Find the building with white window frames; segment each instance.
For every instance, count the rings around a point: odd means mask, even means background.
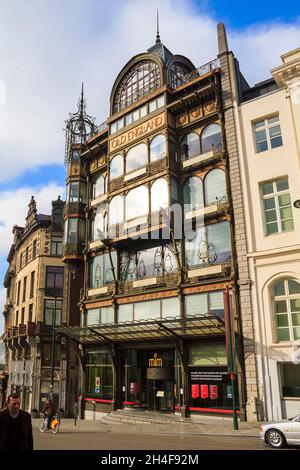
[[[250,88],[240,77],[239,73],[231,74],[231,83],[235,101],[235,118],[239,140],[239,155],[242,173],[244,214],[247,231],[247,240],[248,266],[252,291],[251,304],[253,314],[256,363],[252,366],[258,368],[258,384],[251,376],[251,367],[247,377],[257,389],[253,397],[253,406],[256,411],[258,418],[272,420],[290,417],[299,412],[300,398],[300,363],[293,362],[296,346],[295,341],[300,340],[300,211],[293,207],[293,202],[300,198],[300,154],[299,150],[300,122],[300,48],[282,55],[282,64],[271,71],[271,78]]]

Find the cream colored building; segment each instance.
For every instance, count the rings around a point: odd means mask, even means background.
[[[61,259],[63,235],[63,214],[64,204],[60,199],[52,202],[52,215],[38,214],[33,196],[29,205],[25,227],[14,226],[13,230],[14,240],[8,256],[9,265],[4,282],[7,292],[6,303],[4,307],[5,325],[5,341],[8,353],[8,377],[7,394],[18,391],[21,395],[23,409],[42,411],[43,405],[50,393],[52,380],[52,362],[53,364],[53,397],[58,407],[64,409],[65,414],[70,414],[77,390],[77,371],[75,355],[68,349],[65,341],[55,335],[54,360],[52,358],[53,318],[56,326],[68,325],[77,312],[70,313],[68,294],[70,274],[63,264]]]
[[[253,397],[258,419],[275,420],[292,416],[299,413],[300,401],[300,353],[296,358],[297,346],[296,340],[300,340],[300,211],[292,205],[300,196],[300,48],[281,56],[283,64],[271,71],[272,78],[250,88],[237,70],[231,74],[231,79],[243,191],[244,213],[247,235],[248,266],[250,277],[256,359],[256,363],[253,367],[253,378],[257,367],[258,379],[257,397]],[[248,368],[246,381],[251,384],[251,369]]]

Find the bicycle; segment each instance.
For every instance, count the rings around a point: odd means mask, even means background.
[[[53,416],[50,425],[50,429],[47,428],[48,417],[46,416],[42,418],[42,421],[39,427],[40,432],[44,433],[45,432],[48,430],[55,434],[59,431],[59,422],[57,416]]]

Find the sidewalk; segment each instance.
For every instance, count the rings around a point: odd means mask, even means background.
[[[156,422],[119,423],[107,423],[100,419],[94,420],[78,420],[76,427],[73,419],[61,418],[60,432],[80,432],[119,432],[134,433],[177,434],[208,435],[222,436],[226,435],[230,436],[247,437],[259,437],[259,428],[262,423],[242,422],[238,423],[239,430],[234,430],[232,420],[213,419],[202,416],[197,422],[184,420],[180,421],[161,424]],[[41,421],[40,419],[32,419],[33,427],[37,429]]]

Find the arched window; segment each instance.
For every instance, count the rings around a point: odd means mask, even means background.
[[[193,132],[186,135],[183,140],[181,146],[182,151],[181,152],[183,157],[186,158],[190,158],[192,157],[200,154],[200,141],[199,136],[197,133]]]
[[[102,175],[101,175],[97,177],[93,185],[93,198],[96,198],[103,195],[104,194],[106,190],[105,185],[105,177]]]
[[[151,187],[151,212],[155,212],[160,210],[163,209],[161,208],[166,209],[169,205],[168,185],[166,179],[162,178],[160,178],[153,183]]]
[[[128,173],[136,169],[144,166],[147,165],[148,161],[148,156],[147,145],[142,143],[134,147],[129,150],[126,156],[126,173]]]
[[[192,210],[201,208],[203,205],[203,184],[201,178],[195,176],[189,178],[184,185],[183,189],[183,193],[184,207],[187,212]]]
[[[146,186],[140,186],[136,188],[129,191],[126,197],[126,219],[127,221],[143,215],[148,214],[148,190]]]
[[[140,99],[161,86],[161,80],[159,67],[154,61],[145,60],[137,63],[129,70],[117,88],[114,98],[113,112],[118,112]]]
[[[273,286],[272,290],[273,304],[276,328],[277,342],[286,341],[295,341],[300,339],[300,282],[290,279],[281,279]]]
[[[150,146],[150,161],[152,162],[166,157],[166,139],[164,135],[158,135],[152,139]]]
[[[205,206],[220,201],[226,201],[227,197],[226,184],[225,172],[220,169],[215,169],[208,172],[204,180]]]
[[[106,233],[106,221],[107,217],[103,207],[100,206],[97,210],[96,214],[92,222],[92,239],[93,241],[100,240],[104,238]]]
[[[113,179],[123,175],[124,173],[124,160],[122,155],[117,155],[111,160],[110,165],[110,179]]]
[[[201,145],[202,153],[209,151],[213,149],[221,149],[221,144],[222,140],[221,133],[221,128],[219,124],[217,124],[213,123],[204,128],[201,135]]]
[[[119,224],[123,222],[124,220],[124,205],[123,198],[120,194],[111,199],[109,206],[109,224],[112,225]]]

